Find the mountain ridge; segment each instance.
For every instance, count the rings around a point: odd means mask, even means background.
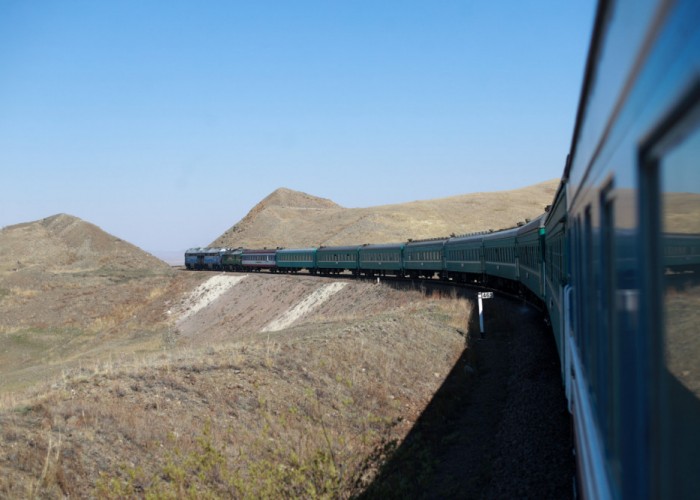
[[[5,227],[0,230],[0,271],[14,271],[31,268],[52,272],[93,270],[98,268],[119,269],[164,269],[169,267],[166,263],[134,245],[104,231],[96,225],[72,215],[60,213],[35,221],[25,222]]]
[[[389,242],[431,238],[491,229],[495,230],[514,226],[524,219],[538,217],[553,198],[560,180],[556,179],[514,190],[465,194],[429,200],[423,200],[361,208],[345,208],[330,200],[283,188],[277,189],[257,204],[239,221],[208,245],[214,247],[311,247],[323,245],[336,245]]]

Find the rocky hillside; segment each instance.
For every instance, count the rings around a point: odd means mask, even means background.
[[[165,263],[135,246],[105,232],[98,227],[71,215],[59,214],[41,220],[9,226],[0,230],[0,272],[26,270],[49,271],[53,272],[101,269],[163,269],[169,267]]]
[[[214,247],[297,247],[367,243],[380,243],[437,237],[491,229],[499,229],[514,226],[517,222],[540,215],[552,200],[559,181],[553,180],[517,190],[487,193],[476,193],[431,200],[364,208],[344,208],[329,200],[282,188],[277,190],[259,203],[239,222],[211,243]]]

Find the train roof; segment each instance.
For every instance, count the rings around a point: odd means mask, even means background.
[[[481,242],[484,234],[488,234],[489,233],[480,232],[478,233],[474,233],[463,235],[455,236],[450,238],[446,243],[446,245],[462,243],[469,242]]]
[[[242,253],[247,255],[254,254],[264,254],[275,253],[279,250],[275,249],[244,249],[243,248]]]
[[[547,214],[541,214],[541,215],[527,222],[518,228],[517,234],[519,235],[527,233],[534,231],[538,231],[540,228],[544,227],[545,215]]]
[[[443,244],[443,245],[447,242],[449,238],[445,237],[439,237],[441,238],[436,238],[417,240],[410,240],[406,243],[406,247],[410,247],[427,246],[438,244]]]
[[[315,247],[306,247],[304,248],[287,248],[277,249],[277,252],[282,253],[286,253],[305,252],[313,252],[317,250],[317,248]]]
[[[517,235],[520,229],[519,227],[513,227],[515,228],[510,228],[492,232],[483,235],[482,238],[485,241],[490,240],[494,240],[503,238],[514,237]]]
[[[396,248],[402,249],[406,244],[402,242],[400,243],[376,244],[365,244],[360,247],[360,250],[365,250],[365,249],[369,250],[382,249],[398,249]]]
[[[191,254],[198,253],[202,254],[209,253],[207,254],[219,253],[223,252],[227,250],[226,248],[216,247],[194,247],[194,248],[187,249],[185,253],[193,253]]]
[[[319,252],[324,251],[356,251],[363,246],[361,245],[345,245],[341,246],[320,246],[318,249]]]

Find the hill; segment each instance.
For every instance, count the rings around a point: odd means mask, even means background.
[[[95,225],[68,214],[59,214],[37,221],[29,222],[6,227],[0,230],[0,272],[26,270],[30,269],[55,272],[82,271],[100,269],[167,269],[167,264],[133,245],[107,233]]]
[[[122,352],[160,343],[166,319],[163,312],[166,308],[167,291],[177,290],[178,283],[170,266],[135,246],[105,232],[95,225],[66,214],[59,214],[42,220],[5,227],[0,232],[0,375],[0,389],[26,387],[70,365],[115,350],[115,343],[129,341],[117,349]]]
[[[517,190],[468,194],[432,200],[426,200],[364,208],[344,208],[329,200],[282,188],[277,190],[256,205],[243,219],[212,242],[209,246],[220,247],[297,247],[367,243],[383,243],[445,236],[514,226],[517,222],[540,215],[552,200],[559,182],[552,180]]]
[[[0,233],[0,248],[5,264],[0,270],[0,464],[0,497],[179,497],[185,490],[206,496],[275,497],[322,496],[341,498],[360,494],[399,445],[416,443],[414,437],[444,421],[446,414],[467,414],[454,404],[464,400],[471,409],[459,427],[484,429],[480,422],[500,422],[500,413],[513,413],[496,407],[474,424],[483,407],[462,396],[478,380],[473,376],[476,357],[464,341],[474,324],[473,297],[436,289],[304,276],[176,272],[148,254],[74,217],[59,215],[44,220],[5,228]],[[259,203],[232,233],[290,241],[294,233],[279,221],[266,227],[261,221],[297,214],[288,226],[296,230],[317,218],[328,225],[309,225],[309,236],[325,227],[333,238],[359,239],[366,227],[380,241],[390,240],[387,226],[409,224],[414,237],[422,226],[445,233],[460,220],[465,197],[369,209],[345,209],[330,201],[281,188]],[[443,460],[419,443],[414,473],[398,474],[407,493],[417,486],[403,479],[414,476],[427,492],[438,483],[455,492],[472,480],[464,474],[463,461]],[[543,210],[532,191],[496,193],[504,221],[520,217],[512,208],[530,205],[534,216]],[[492,331],[509,331],[525,322],[495,298],[490,304]],[[476,194],[471,196],[472,224],[500,224]],[[456,452],[457,456],[490,457],[494,433],[479,432],[488,447]],[[457,434],[451,431],[442,437],[426,433],[437,444],[454,443]],[[427,464],[446,473],[438,478],[424,474]],[[511,359],[501,348],[511,343],[495,344],[499,359]],[[552,471],[551,462],[535,457],[532,462]],[[549,198],[548,187],[534,187],[538,197]],[[347,226],[333,233],[332,216]],[[446,386],[459,387],[459,397],[443,392]],[[506,448],[511,455],[513,438],[505,436]],[[389,475],[386,491],[397,491]],[[419,423],[427,413],[434,415],[422,427]],[[561,388],[556,369],[553,386]],[[483,391],[493,400],[491,386]],[[507,373],[486,368],[483,373]],[[521,488],[522,476],[512,481]]]

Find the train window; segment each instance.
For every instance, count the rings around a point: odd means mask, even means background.
[[[700,421],[700,334],[697,327],[700,322],[700,254],[698,250],[700,239],[700,104],[693,107],[681,106],[680,116],[662,131],[661,137],[652,147],[644,164],[645,191],[653,205],[647,216],[653,227],[647,235],[649,259],[657,270],[650,282],[650,307],[657,303],[662,306],[651,320],[650,335],[660,359],[656,359],[658,392],[655,404],[658,418],[658,428],[654,429],[655,448],[660,474],[658,485],[661,497],[688,498],[695,496],[700,489],[700,475],[696,472],[700,459],[700,433],[697,426]],[[695,103],[700,99],[700,90],[695,95]]]
[[[585,250],[587,265],[586,287],[584,291],[586,299],[586,311],[600,311],[599,297],[596,293],[597,289],[598,257],[596,250],[598,233],[594,230],[593,209],[589,204],[585,212],[584,220],[585,242]],[[597,325],[595,316],[587,315],[585,319],[585,334],[588,345],[588,355],[586,359],[588,377],[592,388],[593,402],[596,410],[600,417],[600,389],[601,383],[598,370],[599,342]]]
[[[620,350],[620,340],[616,325],[616,312],[615,303],[617,283],[616,277],[618,260],[615,244],[615,199],[613,195],[613,186],[612,181],[601,193],[600,199],[601,215],[601,294],[601,313],[599,317],[600,345],[604,347],[601,352],[599,376],[608,383],[600,386],[600,419],[605,436],[607,457],[613,480],[618,485],[621,480],[620,458],[621,456],[620,429],[621,420],[620,409],[622,395],[620,371],[623,365]]]

